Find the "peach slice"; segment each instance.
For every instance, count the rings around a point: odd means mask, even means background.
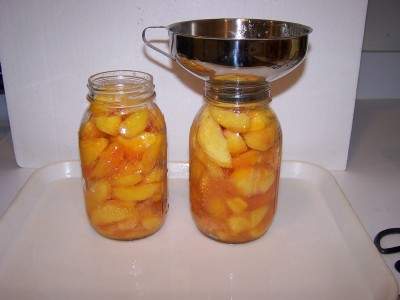
[[[199,123],[198,134],[198,141],[201,147],[211,160],[217,164],[222,167],[229,168],[232,166],[232,160],[231,155],[229,151],[227,142],[218,123],[210,116],[206,115],[201,119]]]
[[[203,200],[205,201],[205,206],[206,210],[212,217],[217,218],[221,218],[225,217],[228,211],[224,200],[220,198],[214,197],[216,198],[207,199]]]
[[[144,131],[147,126],[148,121],[149,117],[149,114],[147,109],[142,109],[137,111],[136,111],[129,115],[120,125],[119,131],[122,136],[129,138],[131,138],[135,136]]]
[[[151,232],[154,231],[158,228],[159,228],[162,222],[162,218],[159,216],[146,216],[148,217],[144,217],[141,221],[142,226],[147,230]]]
[[[232,161],[233,168],[237,169],[238,168],[250,167],[253,166],[258,163],[261,162],[261,158],[262,158],[259,151],[254,150],[250,150],[248,151],[243,153],[233,158]]]
[[[142,175],[138,172],[136,172],[136,173],[124,175],[114,176],[111,181],[112,185],[115,186],[129,186],[134,185],[138,183],[142,180]]]
[[[250,126],[249,131],[255,131],[263,129],[269,125],[272,121],[272,117],[273,117],[272,113],[268,113],[267,111],[254,111],[249,113],[250,117]]]
[[[238,214],[242,213],[248,206],[247,202],[245,201],[240,197],[234,197],[234,198],[227,200],[227,204],[230,209],[233,213]]]
[[[111,200],[105,203],[93,211],[90,217],[93,224],[98,226],[110,224],[122,221],[133,216],[135,212],[135,208],[132,206],[127,206],[119,204],[117,201]]]
[[[79,131],[79,135],[81,139],[85,139],[98,138],[102,137],[105,135],[100,131],[98,130],[94,123],[90,120],[86,121],[81,127]]]
[[[245,142],[239,133],[235,133],[226,129],[223,132],[223,133],[227,141],[228,145],[229,152],[233,155],[236,155],[244,152],[247,150],[247,146]]]
[[[149,174],[144,177],[143,182],[144,183],[150,183],[161,182],[164,176],[164,172],[162,169],[158,168],[154,168]]]
[[[217,164],[210,160],[206,154],[200,149],[196,149],[194,154],[199,161],[206,167],[207,171],[211,177],[216,178],[220,178],[224,177],[224,172],[222,168]]]
[[[157,138],[155,133],[145,132],[144,132],[133,138],[130,138],[130,139],[119,136],[115,139],[117,143],[121,144],[128,152],[130,151],[132,152],[141,153],[143,152],[153,144],[155,143]]]
[[[235,170],[230,176],[231,180],[235,186],[242,196],[248,197],[266,192],[271,186],[275,180],[275,176],[273,171],[269,169],[265,168],[257,167],[251,168],[243,168]]]
[[[255,131],[251,131],[244,134],[244,139],[247,145],[248,146],[253,149],[261,151],[265,151],[272,147],[275,141],[276,137],[276,130],[275,126],[270,126],[263,129]]]
[[[266,215],[269,209],[269,207],[270,206],[266,205],[253,210],[253,211],[250,212],[250,219],[251,227],[254,228],[261,222]]]
[[[154,143],[149,146],[145,151],[141,160],[143,173],[146,174],[150,172],[155,166],[157,162],[160,158],[161,151],[164,144],[164,137],[160,134],[156,134]]]
[[[161,189],[161,185],[158,183],[151,183],[149,184],[140,184],[135,186],[129,187],[117,187],[113,188],[112,192],[112,196],[115,198],[125,202],[136,202],[143,201],[151,197],[155,194]]]
[[[80,144],[80,155],[82,163],[82,164],[86,166],[97,160],[97,159],[101,154],[107,146],[109,142],[106,138],[95,138],[93,139],[85,140],[81,140],[79,144]]]
[[[213,106],[214,107],[210,107],[210,113],[214,120],[218,122],[222,127],[226,128],[235,132],[247,132],[250,127],[250,120],[249,116],[245,113],[241,113],[235,112],[231,110]]]
[[[119,128],[121,121],[121,116],[114,115],[112,116],[99,116],[94,118],[95,124],[97,128],[101,131],[113,136],[117,136],[119,133]]]
[[[230,229],[234,234],[238,234],[247,230],[250,229],[250,223],[248,219],[244,217],[236,216],[232,217],[231,216],[228,220],[228,224]]]
[[[110,183],[106,180],[99,180],[89,184],[87,191],[86,189],[85,198],[88,210],[90,211],[106,201],[106,200],[110,198],[111,194],[111,187]]]
[[[111,175],[120,167],[124,160],[124,154],[120,146],[116,143],[112,143],[102,152],[93,170],[90,175],[93,178],[99,178],[106,177]]]

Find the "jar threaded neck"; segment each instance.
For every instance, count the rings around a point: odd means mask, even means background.
[[[214,80],[210,80],[205,82],[205,97],[211,101],[230,102],[236,103],[245,102],[254,102],[266,100],[271,100],[270,89],[270,84],[265,81],[232,81]]]
[[[114,71],[108,71],[95,74],[89,77],[87,86],[89,90],[88,97],[88,101],[93,101],[95,97],[100,95],[105,97],[97,97],[110,104],[118,104],[123,99],[125,103],[129,98],[134,102],[149,99],[155,95],[152,75],[144,72],[128,70],[116,70]]]

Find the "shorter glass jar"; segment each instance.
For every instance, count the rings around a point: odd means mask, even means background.
[[[281,160],[281,131],[278,119],[270,107],[269,86],[266,82],[254,82],[246,78],[246,82],[214,81],[206,82],[206,103],[200,111],[192,124],[190,135],[190,197],[192,214],[200,231],[211,238],[228,243],[240,243],[257,239],[265,233],[271,224],[276,210],[279,175]]]
[[[157,231],[163,224],[167,209],[167,157],[166,130],[164,118],[160,110],[154,102],[155,94],[152,76],[146,73],[134,71],[108,71],[91,76],[88,81],[89,92],[87,97],[90,105],[83,118],[79,133],[79,145],[84,187],[86,210],[91,224],[96,231],[105,237],[122,240],[129,240],[145,237]]]

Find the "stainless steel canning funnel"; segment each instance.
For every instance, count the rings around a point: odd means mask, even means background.
[[[312,30],[311,28],[300,24],[282,21],[255,19],[203,19],[176,23],[166,26],[151,26],[144,29],[142,35],[144,43],[151,48],[174,60],[182,67],[201,79],[206,80],[221,78],[240,78],[244,76],[249,76],[270,82],[288,73],[302,62],[307,51],[308,37]],[[164,28],[168,31],[169,39],[169,54],[153,45],[146,37],[146,31],[155,28]]]

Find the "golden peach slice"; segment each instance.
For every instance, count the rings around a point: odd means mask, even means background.
[[[275,141],[277,132],[275,126],[270,126],[263,129],[255,131],[251,131],[244,134],[243,136],[247,146],[253,149],[261,151],[265,151],[272,147]]]
[[[200,149],[195,149],[194,152],[195,157],[206,167],[207,171],[211,177],[216,178],[220,178],[224,177],[224,172],[222,168],[217,164],[210,160],[206,154]]]
[[[127,175],[124,175],[114,176],[111,181],[111,184],[114,186],[129,186],[134,185],[138,183],[142,180],[142,175],[138,172],[136,173],[131,174]]]
[[[238,113],[231,110],[218,107],[210,107],[209,111],[214,120],[223,127],[233,131],[242,133],[247,131],[250,127],[250,120],[249,116],[245,113]]]
[[[153,144],[155,143],[157,138],[156,134],[148,132],[144,132],[133,138],[130,138],[130,139],[119,136],[115,139],[117,143],[121,144],[127,151],[133,151],[131,152],[141,153],[143,152]]]
[[[201,147],[211,160],[220,166],[226,168],[230,168],[232,164],[232,160],[231,155],[229,151],[227,142],[218,123],[210,116],[204,116],[200,121],[198,132],[198,141]]]
[[[128,138],[131,138],[137,135],[145,130],[147,126],[149,117],[149,114],[147,109],[141,109],[129,115],[120,125],[120,126],[119,130],[121,135]]]
[[[79,132],[79,136],[81,139],[85,139],[98,138],[102,137],[105,135],[100,131],[98,130],[94,123],[90,120],[86,121],[81,127]]]
[[[83,165],[89,165],[93,162],[97,160],[97,159],[105,149],[108,145],[109,141],[105,138],[96,138],[92,139],[86,140],[81,140],[79,144],[80,148],[80,154],[81,160]]]
[[[108,201],[93,211],[93,213],[89,216],[93,224],[98,226],[110,224],[122,221],[133,216],[135,208],[132,206],[124,206],[113,200]]]
[[[248,151],[243,153],[237,156],[232,159],[232,165],[234,169],[240,168],[249,167],[253,166],[258,163],[261,162],[261,157],[262,159],[260,152],[255,150],[250,150]]]
[[[263,129],[271,124],[273,116],[272,113],[270,113],[266,111],[254,111],[249,113],[250,117],[250,126],[249,131],[255,131]]]
[[[113,136],[117,136],[119,133],[119,128],[121,121],[121,117],[116,115],[112,116],[99,116],[94,118],[95,124],[98,129],[103,132]]]
[[[158,183],[152,183],[148,184],[141,184],[131,187],[117,187],[113,188],[112,193],[113,197],[122,201],[129,202],[136,202],[143,201],[151,197],[155,194],[161,189],[161,185]]]
[[[231,180],[235,186],[242,196],[248,197],[266,192],[271,186],[275,180],[275,176],[273,171],[269,169],[265,168],[257,167],[251,168],[243,168],[235,170],[230,176]]]
[[[247,146],[245,142],[239,133],[235,133],[226,129],[223,132],[225,137],[227,141],[228,147],[229,150],[232,155],[236,155],[244,152],[247,150]]]
[[[250,223],[248,219],[244,217],[236,216],[232,217],[231,216],[228,220],[228,225],[230,229],[234,234],[238,234],[247,230],[250,229]]]
[[[216,197],[216,198],[207,199],[203,200],[205,201],[205,207],[208,214],[215,218],[223,218],[226,216],[228,212],[227,207],[224,200]]]
[[[108,199],[111,197],[111,187],[110,183],[106,180],[99,180],[89,184],[85,194],[85,197],[87,208],[90,211],[106,201]]]
[[[123,151],[119,145],[115,143],[112,143],[102,152],[93,170],[90,175],[93,178],[100,178],[109,176],[113,174],[120,167],[124,160],[124,155]]]
[[[164,177],[164,171],[160,168],[154,168],[149,174],[144,177],[143,182],[144,183],[150,183],[161,182]]]
[[[245,201],[240,197],[235,197],[231,199],[229,199],[227,200],[227,204],[230,209],[233,213],[238,214],[242,213],[248,206],[247,202]]]
[[[160,157],[161,151],[164,144],[164,137],[160,134],[156,134],[154,143],[149,146],[145,151],[144,153],[141,161],[142,165],[142,171],[146,174],[147,174],[152,171]]]
[[[144,217],[141,221],[142,226],[146,229],[151,232],[154,231],[160,227],[162,223],[162,218],[159,216],[147,216],[149,217]]]
[[[250,223],[252,228],[254,228],[258,225],[259,225],[266,215],[269,209],[269,207],[270,206],[266,205],[253,210],[253,211],[250,212]]]

